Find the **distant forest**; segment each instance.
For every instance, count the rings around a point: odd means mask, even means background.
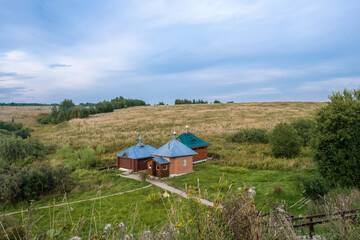
[[[0,106],[54,106],[59,104],[49,104],[33,103],[17,103],[11,102],[13,103],[0,103]]]
[[[95,103],[80,103],[77,107],[71,99],[66,99],[61,102],[58,106],[53,106],[51,109],[51,114],[42,115],[38,117],[37,121],[42,124],[57,124],[75,118],[86,118],[90,115],[100,113],[112,112],[116,109],[120,109],[125,108],[136,106],[145,106],[147,105],[145,101],[136,99],[127,99],[121,96],[109,101],[105,100],[101,102]]]
[[[193,100],[187,99],[176,99],[175,101],[175,105],[188,104],[208,104],[208,101],[200,100],[202,99],[195,100],[194,98]],[[214,103],[220,103],[220,101],[219,100],[215,100]]]

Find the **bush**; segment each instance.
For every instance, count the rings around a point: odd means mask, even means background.
[[[292,122],[291,124],[297,132],[298,136],[301,137],[303,146],[308,146],[313,136],[316,124],[315,121],[314,121],[310,119],[299,119],[297,120]]]
[[[45,153],[45,148],[43,144],[36,139],[28,138],[29,139],[24,139],[12,137],[2,137],[0,140],[0,162],[3,161],[4,163],[11,164],[17,161],[22,161],[28,158],[35,158],[43,156]]]
[[[149,178],[149,173],[145,170],[141,170],[143,171],[139,171],[139,175],[142,181],[147,181],[145,180]]]
[[[316,176],[308,179],[305,179],[301,182],[303,182],[304,189],[305,191],[303,195],[306,197],[308,197],[314,200],[325,195],[329,192],[330,188],[325,179]]]
[[[275,127],[271,133],[269,141],[271,147],[272,153],[273,153],[275,157],[282,157],[291,158],[296,156],[300,153],[302,140],[301,139],[297,134],[296,130],[289,124],[287,123],[280,123],[275,126]]]
[[[53,167],[47,164],[43,164],[35,166],[23,168],[12,166],[5,166],[4,168],[0,168],[0,200],[6,202],[10,202],[12,203],[23,200],[30,200],[35,199],[42,195],[46,194],[50,192],[64,189],[69,190],[73,185],[72,181],[70,177],[71,171],[61,166],[57,166]]]
[[[106,152],[106,148],[102,145],[98,145],[96,149],[96,153],[99,155],[105,154]]]
[[[238,132],[228,136],[227,139],[228,141],[233,142],[240,143],[244,142],[255,143],[268,143],[268,138],[267,131],[266,129],[258,128],[245,128],[247,129],[242,129]]]
[[[313,147],[315,151],[314,159],[317,163],[320,173],[334,184],[338,184],[344,186],[360,186],[360,147],[360,89],[351,91],[345,90],[342,92],[333,93],[329,98],[331,101],[317,112],[316,121],[317,124]]]
[[[82,148],[83,149],[77,151],[77,154],[80,160],[80,164],[82,168],[89,169],[96,167],[96,166],[98,162],[98,158],[95,153],[94,149],[86,145]]]
[[[155,203],[159,202],[161,199],[161,195],[158,191],[157,193],[152,193],[147,196],[147,200],[150,202]]]

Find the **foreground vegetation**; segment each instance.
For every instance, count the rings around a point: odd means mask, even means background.
[[[158,147],[169,140],[173,129],[181,133],[185,125],[190,125],[190,131],[199,137],[214,144],[208,149],[215,161],[196,165],[192,173],[163,181],[177,188],[187,191],[190,195],[201,196],[223,206],[225,210],[208,209],[191,200],[178,200],[177,196],[163,197],[163,191],[153,187],[87,204],[81,203],[73,204],[78,208],[55,207],[50,210],[32,210],[31,222],[41,218],[32,230],[22,229],[28,234],[38,235],[44,233],[56,238],[68,238],[75,235],[85,238],[113,238],[122,239],[135,233],[137,238],[174,239],[191,238],[244,239],[294,238],[295,235],[307,235],[306,230],[295,231],[283,217],[279,216],[276,209],[280,208],[296,215],[320,211],[330,204],[320,197],[330,191],[318,172],[310,146],[316,112],[326,103],[284,103],[199,104],[168,106],[162,105],[122,109],[104,114],[97,114],[85,119],[75,119],[55,125],[39,125],[34,121],[29,123],[35,131],[30,134],[46,144],[50,152],[39,161],[54,165],[61,164],[71,171],[70,178],[74,184],[70,189],[55,189],[43,196],[37,196],[34,204],[23,200],[12,205],[0,204],[3,212],[16,211],[31,205],[40,206],[61,202],[70,202],[100,195],[110,194],[146,186],[146,183],[119,178],[111,169],[100,172],[93,169],[105,164],[114,165],[114,155],[121,150],[135,144],[139,135],[143,137],[145,143]],[[28,226],[27,215],[18,215],[10,218],[0,218],[0,221],[5,222],[8,230],[13,226]],[[259,217],[259,213],[271,212],[269,222],[273,224],[283,224],[286,230],[274,232]],[[346,209],[356,208],[359,201],[355,189],[351,194]],[[342,238],[345,233],[353,240],[357,233],[344,232],[340,230],[332,235]],[[305,196],[313,205],[305,204],[293,205]],[[336,199],[333,189],[328,198]],[[325,233],[328,226],[323,226],[319,231]],[[233,211],[235,207],[245,210],[241,212]],[[355,230],[358,226],[355,221],[351,226]],[[207,223],[205,227],[199,227],[200,223]],[[249,198],[249,188],[253,197]],[[150,214],[158,216],[153,219]],[[24,164],[37,165],[31,162]]]

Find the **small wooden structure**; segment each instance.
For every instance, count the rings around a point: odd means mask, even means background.
[[[170,166],[170,161],[164,158],[160,157],[156,158],[154,158],[150,160],[147,161],[147,170],[150,176],[155,176],[161,178],[170,176],[170,169],[169,164]]]
[[[193,161],[195,162],[198,161],[207,160],[207,148],[212,144],[202,140],[193,134],[189,132],[189,128],[187,125],[185,133],[181,134],[177,139],[182,143],[193,150],[198,154],[193,157]]]
[[[152,159],[153,155],[152,154],[156,149],[153,147],[149,145],[145,145],[142,143],[142,139],[140,136],[139,141],[139,143],[135,146],[133,146],[123,151],[116,155],[117,159],[117,168],[119,169],[126,170],[130,170],[134,172],[137,172],[141,170],[146,170],[147,166],[146,162],[151,159]]]

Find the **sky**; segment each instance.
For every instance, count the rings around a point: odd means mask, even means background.
[[[172,105],[177,98],[197,99],[241,102],[284,101],[327,101],[331,92],[360,88],[360,0],[354,0],[250,0],[142,0],[70,0],[0,0],[0,102],[25,102],[58,103],[64,99],[73,99],[75,103],[108,100],[121,96],[140,99],[152,104],[162,101]]]

